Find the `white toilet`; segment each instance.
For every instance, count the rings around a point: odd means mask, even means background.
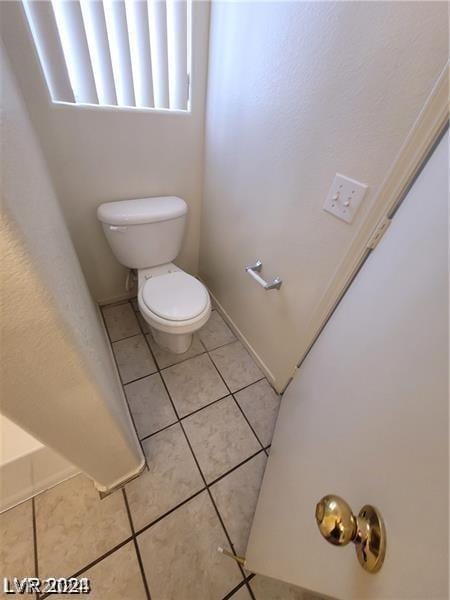
[[[183,237],[188,207],[185,201],[178,197],[168,196],[108,202],[101,204],[97,210],[97,215],[102,224],[104,232],[113,252],[120,263],[129,268],[138,269],[138,306],[143,317],[150,326],[154,339],[161,347],[178,354],[187,351],[191,345],[193,333],[199,329],[208,321],[211,311],[211,304],[209,294],[205,286],[194,277],[186,273],[171,262],[179,253]]]

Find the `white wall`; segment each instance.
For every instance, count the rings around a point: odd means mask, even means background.
[[[0,413],[0,512],[5,510],[78,473],[77,468],[48,447],[41,443]]]
[[[96,207],[103,201],[157,195],[179,195],[187,201],[190,212],[185,242],[177,263],[193,274],[197,274],[202,183],[204,102],[207,55],[209,3],[196,1],[193,12],[193,35],[192,114],[182,115],[158,114],[145,111],[124,111],[52,105],[50,101],[20,2],[1,2],[1,35],[46,157],[71,235],[91,292],[97,301],[111,300],[124,294],[124,270],[112,255],[96,217]]]
[[[2,316],[1,370],[1,412],[39,440],[56,451],[94,479],[100,488],[105,489],[138,471],[143,463],[142,453],[131,423],[105,334],[96,308],[90,296],[72,244],[38,143],[2,48],[1,63],[2,85],[2,231],[0,246],[2,259],[0,263]]]
[[[448,58],[447,3],[419,2],[217,2],[211,8],[210,54],[208,78],[204,200],[200,260],[200,274],[271,373],[278,388],[283,388],[305,346],[308,324],[335,271],[363,223],[375,195]],[[320,210],[336,171],[369,184],[370,191],[353,224],[349,226]],[[281,276],[284,282],[280,292],[264,292],[244,273],[243,266],[262,258],[265,277]]]

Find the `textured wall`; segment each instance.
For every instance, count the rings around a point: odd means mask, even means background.
[[[102,486],[107,487],[138,470],[142,457],[95,306],[89,294],[38,144],[8,63],[2,51],[2,190],[3,212],[1,243],[2,357],[1,363],[2,413],[92,477]]]
[[[190,211],[187,233],[177,264],[193,274],[197,274],[202,186],[204,104],[207,52],[209,3],[195,2],[193,18],[194,26],[193,36],[192,114],[184,115],[160,114],[143,111],[126,111],[53,105],[50,101],[20,2],[0,2],[2,38],[46,158],[71,235],[91,292],[97,301],[111,300],[124,294],[125,271],[112,255],[96,217],[96,208],[101,202],[126,198],[161,195],[179,195],[187,201]]]
[[[210,50],[208,78],[204,202],[199,270],[214,293],[282,387],[292,372],[305,341],[308,322],[365,217],[374,196],[412,126],[437,77],[448,60],[448,20],[446,3],[420,2],[213,2],[211,13]],[[369,192],[353,224],[349,226],[321,210],[336,171],[369,184]],[[265,292],[244,273],[243,266],[262,258],[265,277],[281,276],[284,282],[281,292]]]

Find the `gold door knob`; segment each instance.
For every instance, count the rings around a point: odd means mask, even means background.
[[[386,535],[383,520],[377,510],[372,505],[365,505],[356,517],[347,502],[337,495],[327,495],[322,498],[316,506],[315,516],[318,527],[323,537],[330,543],[337,546],[344,546],[352,541],[355,545],[358,560],[363,568],[372,573],[379,571],[383,563],[386,550]]]

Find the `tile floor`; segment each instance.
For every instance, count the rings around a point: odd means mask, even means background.
[[[280,399],[216,309],[205,327],[198,332],[190,349],[183,355],[175,355],[161,349],[155,344],[134,300],[104,307],[103,315],[134,423],[148,461],[148,470],[124,488],[101,500],[88,478],[79,475],[0,515],[0,556],[1,576],[89,576],[93,588],[89,597],[98,600],[251,600],[301,600],[300,591],[276,581],[250,574],[216,550],[219,545],[240,554],[244,553],[267,458]]]

